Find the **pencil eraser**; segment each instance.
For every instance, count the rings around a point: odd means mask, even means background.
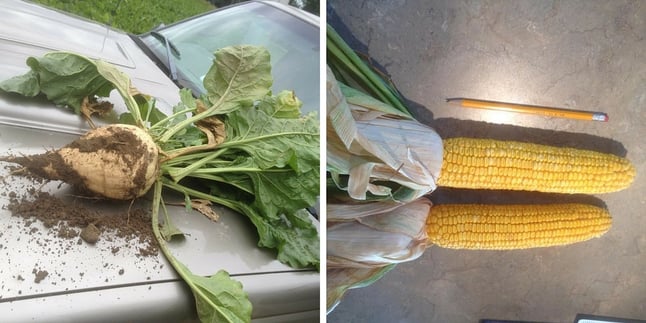
[[[607,122],[609,119],[608,115],[604,113],[594,113],[592,119],[593,120],[598,121]]]

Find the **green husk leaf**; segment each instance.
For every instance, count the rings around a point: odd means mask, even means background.
[[[337,79],[350,86],[360,89],[367,94],[389,105],[398,110],[405,115],[411,116],[405,101],[399,92],[391,82],[386,82],[376,71],[359,57],[333,28],[333,27],[327,24],[326,39],[327,61],[328,65],[334,73]]]
[[[391,106],[364,93],[339,82],[340,89],[348,103],[353,105],[358,108],[359,107],[363,107],[367,110],[377,111],[381,113],[400,117],[406,119],[413,119],[409,114],[396,109]]]

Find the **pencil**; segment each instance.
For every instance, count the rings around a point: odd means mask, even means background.
[[[573,119],[595,121],[600,121],[604,122],[608,121],[608,115],[605,113],[576,110],[539,106],[519,104],[490,101],[462,98],[450,98],[445,101],[452,104],[457,104],[463,107],[465,107],[516,112],[534,114],[552,117],[566,118]]]

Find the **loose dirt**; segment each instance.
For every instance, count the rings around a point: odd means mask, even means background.
[[[58,237],[66,239],[76,239],[80,238],[87,243],[94,244],[103,239],[110,241],[115,236],[138,242],[139,249],[137,255],[142,257],[158,255],[158,246],[152,231],[149,212],[141,208],[131,209],[129,213],[102,215],[98,211],[85,207],[81,201],[66,201],[49,193],[32,190],[21,196],[17,191],[9,193],[10,200],[6,208],[15,216],[21,217],[28,221],[38,220],[42,222],[46,228],[55,228],[58,232]],[[112,253],[118,252],[119,247],[112,247]]]

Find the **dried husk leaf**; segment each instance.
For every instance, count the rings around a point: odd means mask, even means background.
[[[403,203],[392,201],[376,201],[368,203],[356,201],[346,201],[342,204],[332,203],[328,203],[326,207],[326,214],[328,222],[334,222],[353,221],[358,218],[372,215],[379,211],[379,213],[392,211],[402,206]]]
[[[327,71],[326,96],[328,133],[331,129],[332,132],[337,134],[335,139],[339,140],[345,148],[349,147],[357,131],[354,121],[346,100],[338,85],[330,68],[328,66]]]
[[[344,267],[359,268],[370,268],[408,261],[418,258],[427,247],[426,220],[432,204],[427,199],[423,198],[383,211],[384,204],[379,202],[367,202],[362,212],[370,212],[370,207],[374,208],[372,214],[355,218],[354,221],[334,222],[328,221],[327,236],[327,262],[328,268],[340,268]],[[338,210],[342,205],[332,206]]]
[[[343,174],[349,177],[346,187],[342,187],[353,199],[367,200],[367,193],[378,196],[389,196],[394,194],[391,185],[375,184],[379,181],[385,181],[401,185],[409,189],[409,193],[397,197],[401,202],[414,200],[434,190],[441,168],[443,151],[442,140],[433,129],[414,120],[405,118],[398,114],[389,113],[382,105],[368,106],[375,98],[360,100],[361,93],[353,92],[353,100],[363,105],[349,104],[328,67],[327,94],[327,163],[328,171],[334,174]]]

